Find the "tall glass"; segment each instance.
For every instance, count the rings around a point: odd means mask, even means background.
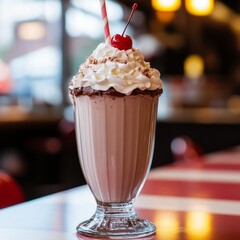
[[[144,94],[136,94],[138,95],[123,96],[95,95],[91,96],[81,95],[74,98],[75,124],[79,156],[81,167],[87,183],[91,190],[96,200],[97,208],[93,217],[77,226],[77,231],[82,234],[97,237],[126,238],[133,238],[146,236],[155,233],[155,227],[150,221],[141,219],[137,215],[134,211],[133,204],[146,179],[151,163],[156,121],[158,100],[158,95],[153,96]]]

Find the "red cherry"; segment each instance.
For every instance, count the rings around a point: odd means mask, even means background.
[[[125,35],[123,36],[119,34],[114,35],[111,39],[111,45],[114,47],[119,49],[120,50],[127,50],[132,48],[132,40],[130,36],[129,35]]]
[[[127,50],[132,48],[132,40],[130,36],[128,35],[124,35],[126,29],[129,24],[130,21],[134,12],[138,6],[136,3],[132,6],[132,10],[128,20],[125,28],[122,34],[123,35],[118,34],[114,35],[111,39],[111,45],[114,47],[119,49],[120,50]]]

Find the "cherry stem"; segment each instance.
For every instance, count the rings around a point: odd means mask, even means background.
[[[123,32],[122,35],[123,37],[124,35],[124,34],[130,22],[132,17],[135,10],[137,9],[138,5],[137,3],[134,3],[132,7],[132,10],[127,22]]]

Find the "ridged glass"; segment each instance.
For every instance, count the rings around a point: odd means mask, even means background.
[[[158,100],[158,96],[142,95],[140,94],[121,97],[113,96],[77,96],[74,100],[75,124],[78,150],[81,167],[87,183],[96,199],[97,207],[96,211],[92,218],[82,223],[77,226],[77,231],[82,234],[96,237],[113,238],[133,238],[146,236],[155,233],[155,227],[150,221],[141,219],[137,215],[134,211],[133,204],[146,179],[151,163],[155,131]]]

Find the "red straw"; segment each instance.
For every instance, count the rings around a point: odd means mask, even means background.
[[[100,0],[101,9],[103,24],[104,22],[104,31],[105,41],[108,43],[110,43],[111,39],[110,33],[108,20],[107,13],[106,5],[105,0]]]

